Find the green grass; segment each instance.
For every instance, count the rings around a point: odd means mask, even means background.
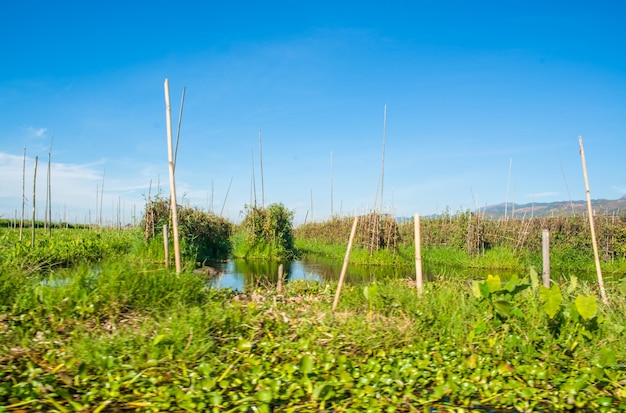
[[[626,282],[607,282],[610,306],[598,302],[596,285],[574,279],[548,290],[536,284],[536,274],[503,282],[494,277],[482,282],[444,277],[427,283],[421,297],[406,279],[382,279],[364,284],[344,286],[336,313],[331,310],[337,284],[300,281],[285,284],[283,293],[252,285],[243,293],[208,288],[204,278],[191,272],[191,264],[177,276],[154,260],[157,249],[129,238],[122,251],[111,250],[94,261],[74,260],[70,266],[50,266],[44,271],[31,271],[21,258],[0,264],[0,406],[0,411],[30,410],[67,411],[148,411],[275,412],[369,411],[410,412],[427,410],[467,411],[476,406],[522,411],[551,410],[617,411],[626,409],[626,357],[625,312]],[[101,234],[105,246],[112,243],[117,234]],[[4,234],[2,254],[15,242]],[[494,252],[492,259],[508,260],[506,252]]]

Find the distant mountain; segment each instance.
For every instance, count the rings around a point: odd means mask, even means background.
[[[587,201],[579,200],[581,201],[562,201],[547,203],[540,203],[518,204],[510,203],[507,205],[503,203],[480,208],[480,213],[486,216],[495,219],[504,218],[506,209],[506,216],[511,217],[520,218],[558,216],[585,215],[587,211]],[[597,199],[592,201],[592,207],[595,215],[622,215],[626,214],[626,195],[616,200]]]

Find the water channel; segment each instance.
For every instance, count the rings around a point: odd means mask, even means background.
[[[228,288],[239,291],[251,288],[272,285],[276,283],[278,278],[278,269],[280,262],[260,260],[231,259],[225,262],[210,263],[209,265],[217,270],[218,274],[210,280],[210,285],[217,288]],[[341,272],[342,262],[330,261],[317,257],[300,260],[282,262],[284,275],[287,282],[298,280],[308,280],[322,282],[332,282],[338,280]],[[363,284],[393,278],[415,278],[415,269],[411,267],[348,265],[345,282],[353,284]],[[499,275],[503,280],[515,274],[521,277],[527,275],[527,271],[522,271],[464,268],[442,265],[430,265],[424,262],[423,269],[423,274],[425,281],[431,281],[440,276],[448,278],[475,279],[485,279],[488,274]],[[552,270],[552,279],[559,280],[563,274]],[[587,279],[588,275],[576,275],[580,278]]]

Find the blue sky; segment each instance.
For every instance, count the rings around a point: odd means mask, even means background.
[[[623,24],[626,8],[621,2],[371,2],[161,2],[53,2],[25,1],[4,4],[0,39],[0,215],[11,218],[21,207],[23,150],[26,146],[27,205],[30,212],[34,156],[39,156],[37,207],[40,218],[44,211],[47,156],[53,131],[51,179],[53,217],[82,222],[96,215],[96,192],[104,180],[103,219],[115,217],[118,202],[128,222],[133,209],[141,210],[152,181],[151,193],[169,191],[163,82],[169,78],[174,130],[183,86],[187,86],[176,173],[178,202],[215,211],[236,222],[251,199],[253,158],[258,204],[262,198],[258,133],[263,132],[264,203],[281,202],[295,212],[295,222],[326,219],[331,215],[330,178],[332,152],[333,212],[344,215],[369,211],[379,201],[383,131],[383,107],[387,104],[387,119],[383,203],[385,211],[401,216],[462,210],[504,202],[527,203],[586,198],[577,136],[583,135],[592,198],[616,199],[626,194],[626,176],[622,161],[626,148],[626,34]]]

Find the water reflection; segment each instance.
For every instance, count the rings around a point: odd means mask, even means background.
[[[240,291],[253,288],[275,285],[278,278],[278,269],[280,262],[259,260],[232,259],[227,262],[210,264],[219,271],[219,275],[210,280],[210,286],[220,288],[228,288]],[[322,282],[336,282],[339,278],[343,263],[316,257],[301,260],[282,262],[286,282],[297,280],[308,280]],[[528,270],[520,271],[488,269],[463,268],[440,264],[424,263],[423,268],[424,281],[431,281],[441,277],[446,278],[481,280],[486,278],[488,274],[498,275],[502,280],[506,280],[515,275],[522,278],[528,276]],[[351,284],[361,284],[393,278],[415,278],[415,268],[409,267],[348,265],[345,282]],[[570,275],[552,271],[552,279],[557,282],[561,282]],[[580,279],[586,279],[585,275],[577,274]]]

